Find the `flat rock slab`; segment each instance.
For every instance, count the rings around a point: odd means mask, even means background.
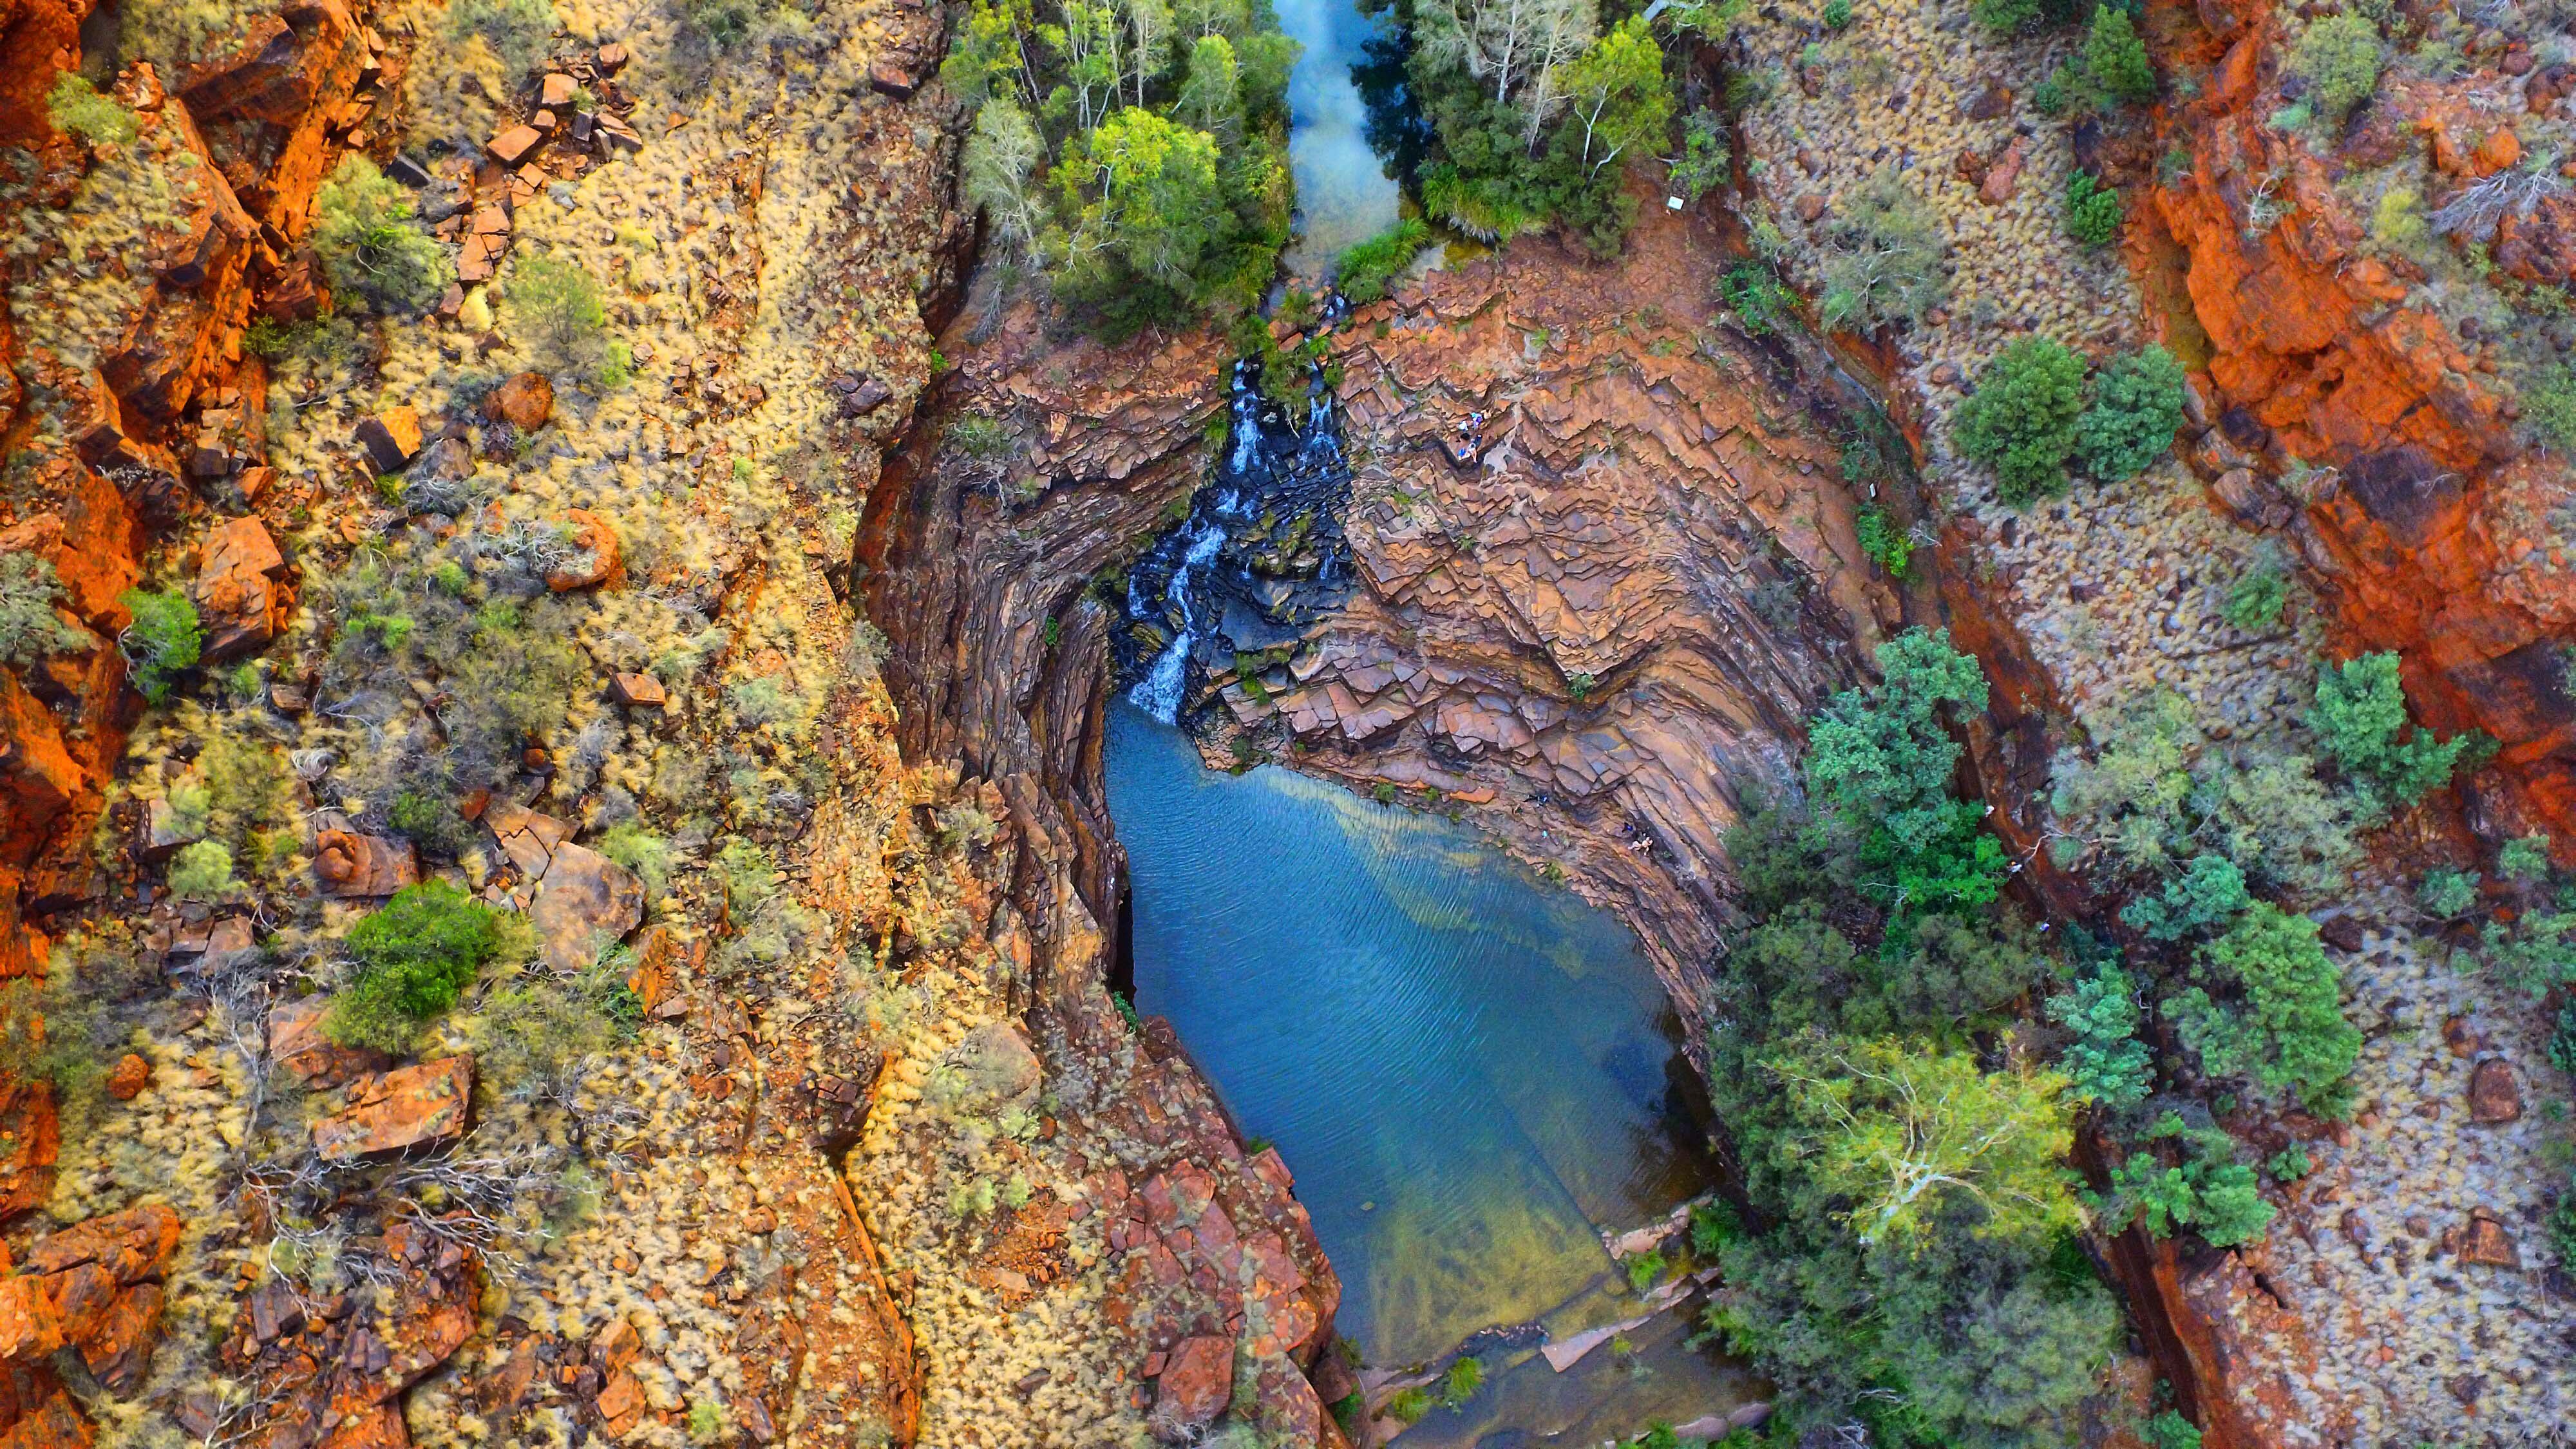
[[[313,1123],[312,1134],[317,1152],[324,1160],[341,1161],[454,1137],[464,1132],[469,1112],[474,1062],[470,1056],[457,1056],[362,1078],[350,1087],[344,1110]]]
[[[620,940],[642,922],[644,900],[643,883],[631,872],[592,849],[571,842],[572,828],[560,820],[506,801],[494,801],[482,817],[522,881],[518,894],[539,937],[547,965],[560,973],[580,970],[597,959],[605,945]]]

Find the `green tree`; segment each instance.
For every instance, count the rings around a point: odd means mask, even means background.
[[[2428,729],[2409,725],[2399,657],[2394,651],[2363,654],[2340,664],[2320,664],[2315,700],[2307,716],[2308,724],[2343,771],[2382,808],[2405,809],[2448,781],[2465,754],[2482,746],[2485,737],[2473,731],[2438,742]]]
[[[1241,113],[1240,70],[1232,43],[1222,33],[1198,36],[1192,47],[1177,112],[1194,128],[1214,135],[1240,125]]]
[[[1065,246],[1068,270],[1107,285],[1121,267],[1179,293],[1189,291],[1210,249],[1220,240],[1228,203],[1219,181],[1219,157],[1214,139],[1141,108],[1127,107],[1112,114],[1093,131],[1077,137],[1080,162],[1060,168],[1078,219]]]
[[[2268,630],[2278,622],[2289,600],[2289,572],[2276,555],[2265,555],[2252,560],[2231,584],[2220,612],[2230,625],[2248,634]]]
[[[2310,22],[2292,47],[2288,68],[2306,82],[2318,111],[2337,122],[2356,105],[2369,98],[2375,90],[2382,58],[2381,36],[2376,23],[2359,11],[2344,11]]]
[[[1642,15],[1630,17],[1605,33],[1566,68],[1561,82],[1569,113],[1568,132],[1579,126],[1582,134],[1581,159],[1587,178],[1596,177],[1623,156],[1646,153],[1663,141],[1671,121],[1674,100],[1663,74],[1663,55]]]
[[[1994,469],[2003,501],[2016,505],[2063,491],[2066,484],[2065,464],[2077,445],[2077,421],[2084,407],[2084,364],[2074,353],[2053,340],[2034,337],[2013,343],[1980,373],[1976,390],[1959,404],[1953,415],[1953,439],[1963,454]]]
[[[1889,873],[1870,892],[1908,908],[1938,909],[1993,900],[2002,872],[2000,848],[1980,827],[1981,811],[1948,792],[1960,748],[1941,725],[1940,708],[1951,703],[1983,710],[1988,694],[1977,661],[1952,649],[1945,634],[1915,629],[1882,644],[1875,655],[1883,675],[1880,687],[1837,694],[1811,723],[1805,771],[1810,797],[1825,829],[1863,862]]]
[[[2139,475],[2169,448],[2184,419],[2185,377],[2181,364],[2161,346],[2153,345],[2113,361],[2099,376],[2092,403],[2077,421],[2077,452],[2087,470],[2104,482],[2120,482]]]
[[[1035,178],[1044,157],[1044,139],[1021,106],[1008,95],[996,95],[982,103],[964,146],[961,161],[961,187],[967,200],[983,209],[1002,243],[1025,250],[1033,246],[1046,221],[1044,198]]]
[[[2166,881],[2157,891],[2141,895],[2121,912],[2123,920],[2152,939],[2173,942],[2198,929],[2226,925],[2251,903],[2242,869],[2222,855],[2209,854],[2193,857],[2182,873]]]
[[[2260,1236],[2276,1212],[2261,1196],[2256,1170],[2234,1161],[2234,1139],[2214,1127],[2190,1128],[2178,1114],[2168,1112],[2144,1135],[2147,1143],[2174,1142],[2179,1160],[2169,1162],[2145,1150],[2113,1166],[2106,1211],[2114,1222],[2142,1221],[2154,1237],[2169,1237],[2176,1228],[2192,1228],[2215,1247],[2233,1246]]]
[[[2142,102],[2154,98],[2157,81],[2143,41],[2136,31],[2128,8],[2105,5],[2094,8],[2084,51],[2085,67],[2093,83],[2108,95],[2122,102]]]
[[[2075,981],[2068,991],[2050,998],[2045,1009],[2050,1020],[2074,1033],[2060,1060],[2075,1098],[2121,1109],[2144,1100],[2152,1085],[2152,1060],[2146,1045],[2135,1036],[2142,1019],[2131,977],[2115,963],[2105,963],[2098,972]]]
[[[2320,944],[2315,922],[2257,901],[2223,935],[2201,947],[2197,957],[2200,978],[2208,985],[2188,987],[2169,1005],[2180,1034],[2213,1075],[2246,1077],[2268,1092],[2288,1092],[2319,1115],[2340,1115],[2342,1087],[2357,1061],[2363,1038],[2343,1017],[2340,1002],[2341,975]],[[2233,994],[2237,1004],[2221,1003],[2208,987]]]
[[[1798,1155],[1819,1188],[1850,1203],[1847,1216],[1860,1242],[1913,1243],[1938,1228],[1952,1200],[1972,1202],[1979,1211],[1971,1230],[1982,1237],[2044,1236],[2081,1226],[2070,1172],[2063,1164],[2072,1142],[2066,1077],[2048,1070],[1982,1071],[1970,1053],[1912,1049],[1891,1039],[1865,1042],[1819,1042],[1768,1063],[1787,1089]]]
[[[118,640],[138,690],[154,705],[165,701],[175,680],[200,660],[203,638],[197,606],[183,593],[128,590],[119,599],[133,619]]]

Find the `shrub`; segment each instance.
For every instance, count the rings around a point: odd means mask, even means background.
[[[1749,334],[1762,337],[1783,331],[1794,316],[1795,295],[1770,269],[1757,262],[1745,261],[1734,264],[1721,277],[1719,287],[1722,300]]]
[[[334,1005],[325,1028],[334,1041],[398,1052],[408,1045],[417,1024],[451,1009],[484,965],[502,950],[503,932],[497,913],[449,882],[434,880],[407,886],[350,930],[347,945],[359,968]]]
[[[1682,123],[1683,145],[1681,155],[1673,164],[1667,180],[1673,192],[1694,203],[1711,191],[1727,183],[1731,175],[1731,152],[1722,115],[1709,107],[1699,107],[1686,114]]]
[[[525,345],[550,371],[597,376],[611,361],[605,331],[607,316],[596,282],[580,262],[533,256],[516,264],[508,291],[509,306]]]
[[[2173,1409],[2163,1409],[2153,1416],[2145,1426],[2145,1436],[2149,1449],[2202,1449],[2202,1433]]]
[[[1457,1408],[1468,1402],[1484,1383],[1484,1366],[1480,1358],[1470,1355],[1455,1360],[1441,1379],[1440,1400],[1444,1407]]]
[[[2294,1143],[2275,1153],[2264,1161],[2264,1172],[2279,1182],[2292,1182],[2302,1179],[2314,1171],[2314,1162],[2303,1147]]]
[[[2113,1222],[2141,1220],[2154,1237],[2169,1237],[2178,1228],[2192,1228],[2214,1247],[2234,1246],[2260,1236],[2276,1211],[2261,1198],[2255,1170],[2233,1161],[2234,1140],[2216,1127],[2190,1127],[2177,1114],[2168,1112],[2146,1134],[2147,1142],[2174,1141],[2181,1161],[2168,1164],[2150,1152],[2139,1152],[2112,1168],[2108,1209]]]
[[[1883,568],[1894,581],[1902,582],[1907,578],[1914,544],[1909,534],[1882,509],[1870,506],[1861,512],[1857,523],[1858,540],[1864,553]]]
[[[2563,363],[2554,363],[2519,390],[2525,422],[2544,445],[2564,454],[2576,453],[2576,370]]]
[[[720,50],[734,49],[755,36],[768,14],[763,0],[679,0],[680,13],[694,29]]]
[[[1432,1406],[1432,1396],[1424,1389],[1417,1387],[1400,1390],[1389,1398],[1383,1412],[1403,1424],[1409,1425],[1418,1421],[1427,1414]]]
[[[167,883],[172,893],[182,899],[205,902],[220,900],[235,888],[234,863],[231,851],[216,841],[200,841],[183,847],[177,851],[168,872]]]
[[[1416,255],[1431,242],[1430,228],[1418,218],[1404,218],[1385,231],[1345,250],[1337,265],[1337,285],[1344,298],[1356,307],[1384,298],[1389,281],[1410,267]]]
[[[46,96],[49,118],[57,129],[76,135],[92,145],[118,145],[135,140],[141,134],[137,117],[114,99],[98,92],[90,81],[75,71],[67,70],[60,73]]]
[[[158,996],[161,983],[158,971],[128,952],[75,952],[57,947],[40,976],[26,974],[0,983],[0,1081],[51,1083],[61,1134],[78,1138],[103,1102],[109,1065],[123,1050],[131,1029],[129,1016],[118,1008],[145,992]]]
[[[0,553],[0,662],[24,667],[47,655],[79,649],[93,641],[87,631],[63,620],[55,608],[65,594],[53,564],[29,552]]]
[[[458,855],[473,844],[473,833],[457,808],[442,790],[408,788],[398,791],[387,810],[387,823],[396,831],[422,847],[452,857]]]
[[[2076,981],[2069,990],[2049,999],[2046,1009],[2049,1019],[2075,1034],[2059,1060],[2076,1098],[2120,1109],[2144,1100],[2152,1086],[2152,1062],[2149,1051],[2136,1035],[2141,1019],[2130,976],[2116,964],[2107,963],[2096,974]]]
[[[2063,491],[2066,483],[2065,464],[2077,445],[2077,421],[2083,410],[2084,363],[2063,345],[2044,338],[2027,338],[2011,345],[1981,372],[1976,390],[1958,405],[1953,422],[1953,439],[1966,456],[1990,466],[1996,473],[2001,499],[2014,506]]]
[[[1916,323],[1947,294],[1947,257],[1930,211],[1891,168],[1882,170],[1852,194],[1825,233],[1819,314],[1828,327],[1861,329],[1899,322]]]
[[[2081,169],[2069,172],[2064,201],[2064,229],[2069,237],[2089,247],[2103,247],[2117,239],[2124,217],[2124,207],[2119,193]]]
[[[131,670],[133,681],[150,703],[164,703],[174,682],[200,660],[203,639],[197,607],[184,593],[132,590],[120,595],[120,603],[132,614],[132,621],[120,635],[119,644]]]
[[[2293,47],[2288,68],[2308,84],[2315,105],[2335,122],[2374,92],[2381,63],[2381,38],[2377,25],[2361,12],[2345,11],[2309,23]]]
[[[2152,345],[2112,362],[2098,378],[2093,401],[2077,421],[2077,452],[2089,473],[2105,482],[2119,482],[2135,477],[2166,452],[2184,419],[2185,376],[2181,365],[2163,347]]]
[[[2497,867],[2499,874],[2518,884],[2531,885],[2545,882],[2551,870],[2549,851],[2550,837],[2543,832],[2507,840],[2498,852]]]
[[[2240,866],[2222,856],[2212,854],[2193,857],[2183,872],[2152,893],[2140,896],[2121,912],[2123,920],[2152,939],[2171,942],[2201,928],[2227,925],[2252,902]]]
[[[1650,1251],[1627,1258],[1624,1265],[1625,1276],[1631,1291],[1643,1295],[1661,1281],[1669,1265],[1661,1251]]]
[[[2245,911],[2227,933],[2200,948],[2197,959],[2200,978],[2219,990],[2236,993],[2242,1005],[2223,1005],[2201,986],[2188,987],[2170,1005],[2181,1036],[2213,1075],[2246,1077],[2268,1092],[2291,1092],[2311,1113],[2341,1115],[2341,1090],[2358,1057],[2363,1038],[2341,1015],[2339,971],[2323,951],[2315,922],[2260,901]]]
[[[675,855],[669,841],[637,820],[629,820],[612,827],[597,840],[596,847],[601,854],[634,873],[643,883],[649,898],[659,898],[668,891]]]
[[[2377,651],[2342,663],[2320,665],[2315,701],[2305,720],[2340,767],[2381,808],[2404,809],[2449,780],[2464,755],[2482,745],[2485,737],[2474,730],[2437,743],[2429,730],[2409,725],[2397,653]]]
[[[623,979],[633,963],[630,951],[611,950],[569,979],[547,977],[493,991],[486,1004],[478,1048],[480,1072],[511,1094],[523,1097],[559,1097],[574,1085],[588,1062],[634,1036],[642,1018],[641,1002]]]
[[[2222,615],[2230,625],[2246,633],[2258,633],[2275,626],[2287,605],[2289,589],[2288,572],[2276,557],[2266,557],[2251,563],[2231,584],[2221,608]]]
[[[2142,102],[2154,98],[2157,81],[2144,44],[2127,9],[2104,5],[2094,9],[2084,51],[2084,63],[2090,79],[2104,94],[2123,102]]]
[[[2475,872],[2437,869],[2427,873],[2417,890],[2417,905],[2425,914],[2437,920],[2453,920],[2465,915],[2476,906],[2479,898],[2480,876]]]
[[[460,44],[473,36],[480,36],[502,62],[513,72],[526,73],[543,60],[559,22],[550,0],[451,0],[446,11],[446,30],[451,41]]]
[[[337,291],[362,298],[377,307],[418,313],[434,303],[453,276],[444,248],[412,221],[413,205],[407,190],[383,175],[364,155],[353,152],[345,157],[317,193],[312,245]]]

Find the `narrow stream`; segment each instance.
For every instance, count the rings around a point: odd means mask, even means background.
[[[1277,0],[1275,8],[1283,31],[1305,48],[1289,79],[1288,100],[1291,117],[1290,159],[1300,218],[1300,234],[1284,258],[1291,273],[1309,283],[1324,277],[1343,250],[1392,226],[1398,219],[1401,189],[1372,145],[1370,109],[1352,71],[1367,61],[1366,47],[1380,33],[1375,22],[1357,12],[1350,0]]]
[[[1566,891],[1545,886],[1461,825],[1370,801],[1274,766],[1233,775],[1208,770],[1186,736],[1134,709],[1118,710],[1107,759],[1112,810],[1131,859],[1137,1007],[1169,1016],[1248,1134],[1277,1142],[1346,1288],[1338,1323],[1377,1367],[1436,1360],[1464,1344],[1484,1357],[1494,1378],[1466,1411],[1437,1411],[1404,1437],[1406,1445],[1588,1443],[1735,1407],[1750,1395],[1737,1370],[1682,1345],[1674,1314],[1636,1330],[1630,1353],[1601,1348],[1560,1374],[1535,1349],[1644,1311],[1619,1278],[1602,1236],[1654,1221],[1707,1187],[1709,1168],[1681,1096],[1678,1028],[1658,983],[1623,926]]]

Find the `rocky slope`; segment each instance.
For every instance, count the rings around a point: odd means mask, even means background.
[[[2038,769],[1987,778],[2006,836],[2038,845],[2049,830],[2045,758],[2054,746],[2097,744],[2146,690],[2174,690],[2210,739],[2312,751],[2301,720],[2317,656],[2402,648],[2409,699],[2441,731],[2480,725],[2503,742],[2495,763],[2464,780],[2470,823],[2490,841],[2545,828],[2563,850],[2553,572],[2543,543],[2518,541],[2564,472],[2514,440],[2490,302],[2363,235],[2388,162],[2437,200],[2496,128],[2553,103],[2502,103],[2533,90],[2501,34],[2474,40],[2485,69],[2438,88],[2393,75],[2338,148],[2284,120],[2286,20],[2265,7],[2151,8],[2147,26],[2168,99],[2152,111],[2065,122],[2038,113],[2026,89],[2069,56],[2080,35],[1999,41],[1969,18],[1858,4],[1851,30],[1829,38],[1810,15],[1767,15],[1743,34],[1750,59],[1797,81],[1748,113],[1745,138],[1762,167],[1756,205],[1783,229],[1802,277],[1839,210],[1882,168],[1899,167],[1932,207],[1953,268],[1945,307],[1897,338],[1899,404],[1919,428],[1932,496],[1953,515],[1934,565],[1990,674],[2028,681],[2063,710],[2023,753]],[[2286,1211],[2262,1243],[2186,1254],[2133,1232],[2113,1246],[2145,1341],[2211,1445],[2451,1440],[2562,1420],[2576,1370],[2544,1325],[2564,1274],[2541,1226],[2559,1181],[2557,1136],[2523,1102],[2568,1095],[2542,1051],[2546,1015],[2438,936],[2410,902],[2398,867],[2471,861],[2438,802],[2381,836],[2350,888],[2310,902],[2345,973],[2349,1014],[2367,1033],[2352,1123],[2328,1125],[2233,1108],[2224,1123],[2257,1153],[2301,1141],[2318,1169],[2278,1194]],[[1947,424],[1976,369],[2014,338],[2037,332],[2096,356],[2160,340],[2198,373],[2177,458],[2130,482],[2015,511],[1992,502],[1992,476],[1957,455]],[[2129,189],[2132,224],[2117,253],[2078,246],[2059,221],[2067,175],[2079,165]],[[2269,630],[2238,629],[2221,607],[2233,582],[2283,559],[2313,592]],[[2049,880],[2053,905],[2099,913],[2078,880]],[[2009,154],[2015,179],[1988,184]]]

